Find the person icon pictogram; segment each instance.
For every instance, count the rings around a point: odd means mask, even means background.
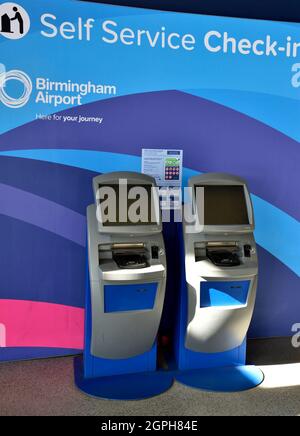
[[[17,7],[13,7],[13,11],[15,12],[15,15],[12,19],[11,17],[11,21],[17,20],[19,23],[19,33],[22,34],[24,33],[24,22],[22,16],[19,11]]]
[[[30,18],[26,10],[21,6],[17,4],[11,3],[0,3],[0,38],[4,37],[11,40],[15,40],[20,39],[27,35],[30,29]]]

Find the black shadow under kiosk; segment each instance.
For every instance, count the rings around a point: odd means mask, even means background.
[[[93,181],[95,204],[87,208],[88,246],[85,333],[84,357],[75,359],[75,382],[80,389],[91,395],[104,398],[130,400],[151,397],[168,389],[172,384],[172,377],[165,372],[157,370],[157,338],[164,302],[167,270],[158,193],[154,179],[143,174],[126,172],[116,172],[96,177]]]
[[[194,215],[194,221],[186,219],[183,225],[182,258],[182,278],[181,283],[178,327],[175,340],[175,353],[179,371],[177,380],[187,385],[209,390],[222,391],[236,391],[249,389],[260,384],[263,379],[263,374],[258,368],[246,365],[246,338],[253,313],[256,297],[258,274],[258,263],[254,231],[254,214],[250,195],[245,180],[226,174],[213,173],[196,176],[189,180],[190,193],[192,198],[191,208]]]

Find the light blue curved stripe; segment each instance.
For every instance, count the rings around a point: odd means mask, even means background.
[[[256,196],[252,195],[253,204],[255,212],[256,226],[255,236],[258,243],[286,265],[300,277],[300,222],[271,204]]]
[[[252,195],[255,212],[256,222],[256,237],[257,243],[292,270],[300,277],[300,223],[295,219],[283,211],[257,196]],[[25,150],[19,151],[1,152],[0,156],[7,156],[37,160],[66,165],[88,170],[100,173],[114,171],[140,171],[141,167],[141,158],[136,156],[105,152],[74,150],[48,150]],[[183,180],[185,186],[187,186],[187,179],[201,172],[185,168]]]

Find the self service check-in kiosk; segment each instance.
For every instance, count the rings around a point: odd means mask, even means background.
[[[75,377],[77,385],[84,391],[95,396],[116,399],[136,399],[148,397],[158,394],[170,387],[172,383],[172,377],[157,371],[157,338],[164,302],[167,270],[158,193],[154,179],[144,174],[121,172],[98,176],[93,181],[95,204],[88,207],[87,214],[88,240],[88,281],[86,299],[85,344],[83,363],[79,358],[75,364]]]
[[[182,383],[196,387],[222,391],[243,390],[260,384],[263,377],[262,373],[254,367],[246,366],[246,337],[252,316],[256,297],[258,274],[258,262],[254,234],[254,217],[251,199],[246,184],[242,179],[225,174],[206,174],[190,178],[189,184],[192,201],[192,210],[195,216],[194,221],[183,223],[183,271],[180,295],[178,330],[176,336],[176,357],[179,374],[177,378]]]

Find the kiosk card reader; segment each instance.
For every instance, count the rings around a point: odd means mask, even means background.
[[[157,370],[157,348],[156,341],[164,303],[167,269],[158,192],[154,178],[142,174],[126,172],[118,172],[97,176],[93,181],[95,204],[88,207],[87,211],[88,245],[88,276],[83,374],[84,379],[142,373]],[[98,396],[132,399],[159,393],[165,389],[165,381],[160,385],[155,381],[142,392],[137,392],[133,389],[141,389],[144,380],[135,381],[123,378],[117,389],[111,388],[109,393]],[[99,381],[102,394],[103,383]],[[116,391],[116,395],[111,394]]]
[[[256,296],[258,273],[258,262],[254,234],[254,218],[251,198],[245,181],[237,177],[216,173],[196,176],[189,180],[192,196],[192,207],[196,218],[194,223],[183,223],[183,272],[180,295],[179,320],[176,342],[176,356],[178,368],[182,370],[238,366],[245,365],[246,353],[246,337],[253,313]]]

